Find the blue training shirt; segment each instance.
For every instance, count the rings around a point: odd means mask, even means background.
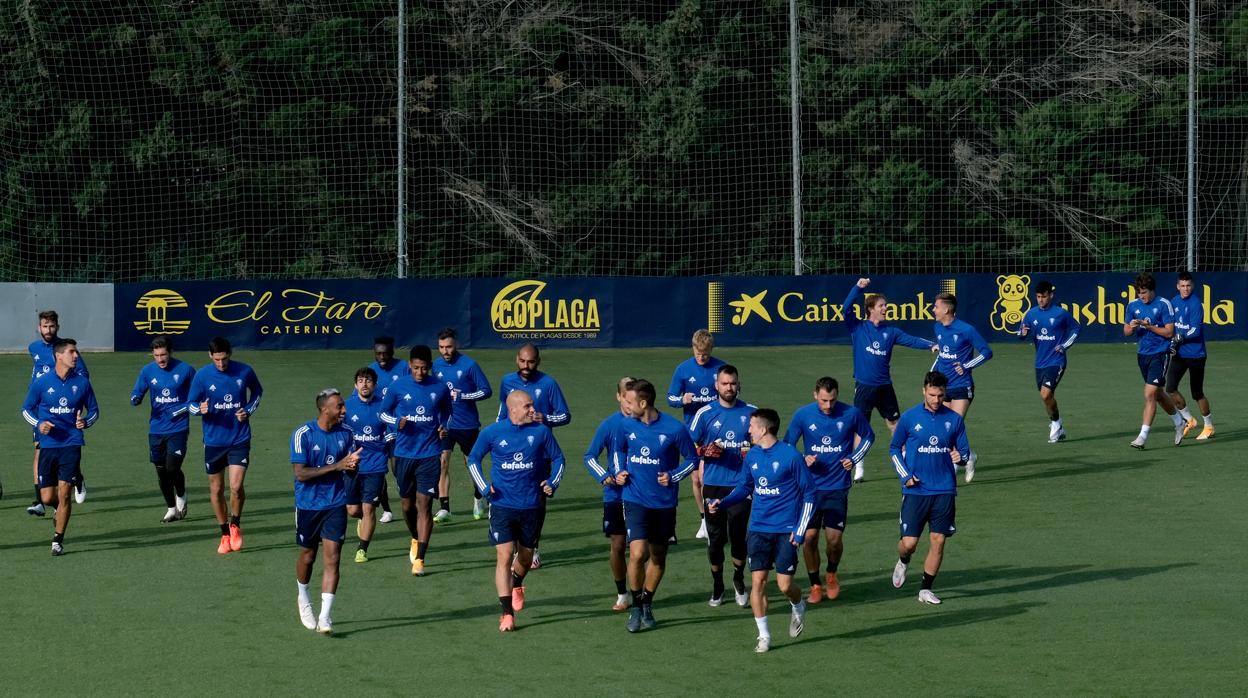
[[[855,465],[862,462],[873,443],[875,435],[867,417],[859,410],[851,405],[836,401],[828,414],[822,413],[818,403],[813,402],[798,409],[793,416],[783,440],[796,448],[799,438],[804,442],[803,454],[816,456],[816,462],[808,467],[816,489],[822,491],[844,490],[852,486],[851,470],[845,470],[842,459],[850,459]]]
[[[1028,327],[1028,334],[1024,339],[1030,339],[1035,347],[1035,365],[1036,369],[1065,366],[1067,362],[1066,352],[1075,342],[1081,329],[1079,324],[1069,312],[1057,305],[1051,304],[1046,310],[1036,306],[1027,311],[1022,321],[1022,325]],[[1061,352],[1055,351],[1058,346],[1063,347]]]
[[[745,457],[745,476],[735,489],[719,503],[721,507],[727,507],[752,496],[752,504],[748,530],[765,533],[789,533],[803,535],[814,512],[816,491],[803,458],[791,445],[780,440],[768,447],[753,446]]]
[[[971,325],[955,318],[947,327],[938,322],[934,326],[939,352],[932,369],[940,372],[948,378],[948,389],[973,387],[972,369],[990,360],[992,356],[992,350],[984,339]],[[959,362],[964,370],[962,375],[958,375],[953,366]]]
[[[857,303],[865,297],[864,291],[854,283],[843,305],[844,322],[850,333],[853,356],[853,377],[857,384],[874,386],[892,384],[890,364],[893,348],[897,345],[930,351],[933,341],[915,337],[885,323],[877,325],[857,317],[854,312]],[[865,307],[861,310],[866,318]]]
[[[43,374],[53,371],[55,367],[55,355],[53,351],[54,343],[60,338],[54,338],[52,343],[45,342],[40,338],[31,343],[27,348],[32,360],[32,365],[31,381]],[[89,374],[84,360],[80,352],[73,374],[89,378]]]
[[[613,476],[610,460],[611,454],[619,450],[613,440],[618,433],[619,424],[628,416],[618,411],[602,421],[596,430],[584,456],[584,464],[587,470],[594,479],[600,483],[609,476]],[[603,504],[622,502],[621,488],[613,482],[603,486]],[[606,450],[608,459],[605,465],[597,459]]]
[[[1174,316],[1175,332],[1178,343],[1177,356],[1188,359],[1206,358],[1207,354],[1203,332],[1204,318],[1203,304],[1197,294],[1193,292],[1186,300],[1177,294],[1171,301]]]
[[[1174,322],[1173,308],[1170,301],[1160,296],[1155,296],[1151,303],[1144,303],[1137,298],[1129,303],[1126,312],[1126,320],[1128,324],[1132,319],[1148,320],[1151,325],[1160,327]],[[1152,355],[1167,352],[1170,346],[1170,339],[1159,335],[1143,327],[1136,327],[1133,333],[1138,342],[1138,355]]]
[[[199,414],[202,418],[203,440],[206,446],[218,447],[233,446],[249,441],[251,437],[250,420],[240,422],[235,413],[240,408],[250,415],[258,408],[263,391],[262,387],[251,367],[241,362],[231,360],[224,371],[220,371],[211,363],[196,372],[187,396],[190,414]],[[204,400],[208,401],[208,413],[202,413],[200,407]]]
[[[715,386],[718,370],[726,362],[711,356],[706,366],[700,366],[693,356],[679,364],[675,370],[666,395],[669,407],[681,409],[683,421],[686,426],[691,425],[698,410],[705,405],[718,399],[718,395]],[[693,397],[688,405],[683,404],[683,393],[691,393]]]
[[[410,376],[410,371],[406,363],[393,358],[388,367],[383,367],[376,361],[372,362],[369,366],[375,373],[377,377],[376,389],[380,397],[385,397],[389,386],[395,381],[405,376]]]
[[[188,397],[191,383],[196,371],[192,366],[175,358],[171,358],[168,367],[163,369],[154,361],[142,367],[130,396],[131,405],[137,406],[141,404],[146,393],[150,392],[149,433],[153,435],[166,435],[183,433],[189,431],[189,406]]]
[[[963,419],[958,413],[942,404],[934,413],[920,403],[902,414],[890,444],[890,457],[902,487],[902,493],[919,495],[956,494],[956,468],[950,456],[951,450],[957,450],[964,461],[970,455],[970,447],[966,436]],[[913,487],[905,487],[905,483],[913,474],[920,482]]]
[[[703,406],[696,414],[690,427],[691,437],[695,443],[703,446],[717,441],[724,450],[718,458],[702,457],[704,485],[732,487],[740,482],[742,469],[742,449],[750,445],[748,429],[751,416],[757,407],[737,399],[731,407],[724,407],[718,399]]]
[[[442,449],[438,429],[449,424],[452,407],[449,390],[445,384],[428,375],[419,383],[409,374],[396,380],[382,400],[381,419],[396,433],[394,456],[405,458],[426,458],[440,455]],[[398,422],[405,417],[407,419],[401,429]]]
[[[63,380],[54,370],[40,375],[29,385],[22,409],[22,416],[30,426],[36,428],[35,435],[41,449],[82,446],[84,442],[83,431],[76,426],[79,410],[84,412],[84,421],[87,428],[93,425],[99,416],[99,407],[89,380],[81,374],[72,373]],[[46,434],[39,432],[37,426],[45,421],[52,423],[52,429]]]
[[[457,353],[452,361],[448,362],[440,356],[433,361],[431,372],[439,380],[446,384],[452,395],[452,413],[449,428],[466,430],[479,428],[481,424],[478,412],[477,403],[491,397],[492,389],[487,378],[477,362],[461,353]]]
[[[363,449],[358,465],[358,472],[364,474],[387,473],[388,445],[395,440],[395,435],[382,418],[382,398],[375,392],[369,401],[365,402],[356,394],[351,395],[345,402],[346,415],[342,425],[351,432],[357,447]]]
[[[629,473],[623,488],[622,497],[625,502],[656,509],[677,507],[679,491],[678,482],[692,472],[698,461],[697,452],[689,432],[681,421],[660,412],[654,422],[646,423],[633,417],[626,417],[619,422],[613,440],[616,450],[612,456],[613,473],[624,471]],[[668,473],[671,479],[666,486],[658,484],[657,476],[664,472]]]
[[[486,494],[492,504],[511,509],[537,509],[544,496],[541,486],[543,480],[556,491],[564,474],[565,458],[549,426],[538,423],[515,425],[509,420],[490,424],[484,428],[468,457],[468,467],[477,490]],[[482,467],[483,460],[488,453],[492,461],[488,478]]]
[[[351,454],[354,450],[353,437],[349,430],[339,425],[328,431],[323,430],[314,419],[293,430],[291,438],[291,448],[290,463],[312,468],[320,468],[330,466]],[[326,510],[346,505],[345,486],[342,472],[338,471],[305,481],[294,479],[296,509],[307,510]]]
[[[539,371],[535,372],[533,380],[529,381],[523,380],[518,371],[507,374],[501,379],[499,392],[500,406],[496,421],[507,421],[506,398],[513,390],[523,390],[529,394],[533,401],[535,410],[543,416],[543,423],[550,427],[555,428],[569,424],[571,420],[571,413],[566,400],[557,382],[549,375]]]

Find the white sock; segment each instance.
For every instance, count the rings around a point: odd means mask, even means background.
[[[181,509],[186,509],[187,499],[183,496],[176,496],[175,499],[176,504],[176,508]]]
[[[1050,428],[1055,430],[1061,428],[1060,420],[1054,420],[1050,422]]]
[[[1142,425],[1139,434],[1139,438],[1142,440],[1146,440],[1148,437],[1150,429],[1150,425]]]
[[[1177,411],[1184,421],[1189,421],[1193,419],[1191,414],[1189,408],[1185,407]]]
[[[298,593],[298,598],[300,605],[310,605],[309,589],[309,585],[297,581]]]
[[[319,617],[319,620],[324,623],[329,621],[331,617],[331,611],[335,595],[331,593],[322,592],[321,597],[322,601],[322,605]]]
[[[801,599],[796,603],[790,602],[793,611],[799,613],[803,613],[805,610],[805,599]]]
[[[1172,420],[1176,427],[1179,427],[1183,425],[1185,421],[1179,412],[1177,412],[1170,416]]]
[[[771,636],[769,630],[766,616],[754,618],[757,628],[758,628],[759,638],[763,638],[770,639]]]
[[[1204,425],[1207,427],[1212,427],[1213,423],[1212,414],[1203,415]]]
[[[171,507],[167,509],[167,511],[166,516],[175,515],[177,510],[173,507]]]

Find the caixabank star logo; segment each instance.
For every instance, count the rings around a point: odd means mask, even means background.
[[[142,295],[135,304],[136,309],[145,312],[145,319],[133,321],[134,327],[139,331],[150,335],[181,334],[187,331],[191,323],[190,320],[169,319],[169,310],[189,307],[185,298],[175,291],[167,289],[153,289]]]

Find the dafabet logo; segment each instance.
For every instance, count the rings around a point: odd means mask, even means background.
[[[146,318],[142,320],[137,320],[133,322],[135,329],[149,335],[164,334],[183,334],[191,324],[189,320],[169,319],[168,315],[169,309],[188,308],[188,303],[179,293],[166,289],[153,289],[140,297],[136,303],[136,309],[145,311]]]
[[[594,338],[602,330],[598,298],[549,298],[542,295],[547,288],[547,282],[535,280],[521,280],[509,284],[498,291],[491,302],[490,313],[492,329],[507,338],[521,339],[539,336],[545,338]]]

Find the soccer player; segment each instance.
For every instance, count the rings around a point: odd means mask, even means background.
[[[890,366],[893,348],[897,345],[935,352],[938,346],[932,341],[915,337],[886,323],[887,298],[881,294],[863,295],[870,282],[870,278],[860,278],[851,288],[844,302],[844,322],[850,334],[853,356],[855,388],[853,405],[869,420],[874,409],[884,419],[891,433],[895,428],[900,415],[898,400],[892,384]],[[861,482],[865,476],[864,461],[860,460],[854,465],[853,482]],[[854,306],[863,299],[862,321],[854,311]]]
[[[1070,313],[1053,303],[1055,287],[1049,280],[1042,280],[1037,285],[1035,293],[1036,305],[1025,313],[1018,331],[1019,338],[1031,338],[1035,347],[1035,368],[1036,382],[1040,397],[1050,420],[1048,441],[1053,444],[1066,438],[1055,396],[1055,392],[1065,371],[1067,360],[1067,350],[1075,343],[1081,327]]]
[[[432,529],[432,501],[436,495],[440,469],[441,442],[451,415],[451,398],[447,386],[431,377],[432,353],[428,346],[418,345],[411,348],[409,362],[410,374],[395,381],[389,386],[381,407],[381,419],[396,431],[394,472],[401,499],[401,509],[411,537],[409,556],[413,576],[424,576],[426,554]]]
[[[399,378],[408,374],[408,369],[403,362],[395,358],[395,339],[389,336],[374,337],[373,351],[375,359],[369,366],[377,375],[377,395],[384,399],[389,385]],[[378,504],[382,511],[379,522],[383,524],[391,522],[394,518],[388,495],[388,482],[384,477],[378,500]],[[393,465],[393,441],[389,442],[388,459]]]
[[[346,415],[343,424],[353,435],[356,445],[362,449],[357,469],[345,474],[345,501],[348,516],[357,519],[357,534],[359,545],[354,558],[356,563],[368,562],[367,553],[376,526],[375,511],[386,479],[388,455],[395,437],[381,417],[382,399],[376,392],[377,376],[372,368],[365,367],[356,371],[354,378],[354,392],[345,402]]]
[[[344,402],[338,390],[329,388],[319,392],[316,398],[318,417],[300,426],[292,432],[290,458],[293,467],[296,513],[296,541],[300,549],[296,564],[299,615],[304,628],[328,635],[332,632],[332,607],[338,586],[340,554],[346,526],[344,473],[352,473],[357,470],[363,448],[354,446],[352,433],[341,425],[346,412]],[[320,615],[314,613],[309,595],[309,585],[318,547],[324,550],[324,567],[322,577]]]
[[[702,495],[709,500],[722,500],[743,478],[743,455],[750,447],[750,418],[756,407],[737,399],[740,389],[739,375],[736,366],[724,364],[719,367],[714,385],[717,399],[698,410],[690,427],[691,435],[700,455],[703,478]],[[733,585],[737,604],[743,608],[749,604],[750,598],[745,588],[744,574],[747,552],[747,535],[750,512],[750,500],[743,499],[733,505],[703,516],[708,536],[708,558],[710,563],[713,588],[708,605],[715,608],[722,604],[725,588],[723,576],[724,546],[729,543],[733,567]]]
[[[39,446],[38,477],[41,501],[44,505],[55,509],[54,533],[51,549],[52,556],[62,555],[65,534],[72,509],[71,489],[79,474],[84,430],[94,424],[99,415],[99,408],[89,380],[77,371],[78,354],[76,341],[58,337],[53,346],[55,364],[52,370],[44,373],[31,382],[22,409],[22,416],[37,434]]]
[[[939,293],[933,304],[933,313],[936,319],[935,327],[936,341],[938,346],[937,359],[932,369],[945,375],[948,381],[944,399],[955,412],[965,420],[974,397],[974,383],[971,370],[992,358],[992,350],[979,333],[969,324],[956,318],[957,300],[952,293]],[[964,459],[965,469],[965,482],[969,484],[974,479],[977,456],[973,451]]]
[[[803,546],[815,507],[815,490],[805,461],[792,445],[778,440],[780,420],[776,410],[764,408],[754,411],[749,424],[749,433],[754,445],[746,455],[742,482],[722,501],[708,500],[708,513],[750,497],[754,500],[749,522],[749,561],[752,579],[751,604],[758,634],[755,652],[764,653],[770,649],[771,637],[766,617],[768,609],[767,584],[770,571],[774,565],[779,589],[789,600],[791,607],[789,637],[796,638],[803,632],[806,603],[801,597],[800,584],[794,584],[798,548]]]
[[[804,444],[804,459],[816,491],[816,511],[808,526],[814,533],[808,537],[803,546],[803,555],[810,584],[809,603],[818,604],[825,598],[836,599],[839,595],[838,567],[843,555],[843,534],[847,517],[848,492],[852,485],[851,473],[864,460],[876,437],[867,416],[857,408],[838,401],[839,383],[832,377],[824,376],[817,380],[813,391],[814,401],[796,410],[783,440],[796,448],[800,438]],[[827,562],[823,580],[819,574],[820,560],[818,534],[820,527],[825,533]]]
[[[703,406],[716,400],[715,385],[719,368],[725,363],[711,354],[714,348],[714,338],[707,329],[698,329],[692,336],[692,358],[687,359],[677,366],[673,374],[667,396],[668,406],[682,410],[683,420],[687,427],[691,425],[696,414]],[[705,517],[702,473],[700,467],[692,473],[691,484],[693,495],[700,517],[699,527],[695,537],[699,539],[708,539],[708,533]]]
[[[33,363],[31,377],[31,383],[40,376],[54,370],[56,363],[53,348],[58,339],[59,325],[59,316],[55,310],[45,310],[38,313],[38,330],[40,337],[29,345],[28,350]],[[34,488],[34,501],[27,509],[27,514],[41,517],[46,514],[40,491],[38,471],[39,457],[39,435],[36,430],[33,434],[34,450],[32,469]],[[77,503],[84,503],[86,496],[85,482],[79,469],[78,479],[74,483],[74,496]],[[79,355],[74,373],[90,380],[84,359]]]
[[[521,389],[529,393],[534,402],[537,421],[554,429],[571,423],[571,413],[561,388],[552,376],[537,370],[541,362],[540,352],[535,345],[528,343],[519,348],[516,357],[517,371],[505,375],[500,382],[499,396],[500,400],[500,410],[496,421],[506,420],[506,397],[512,390]],[[547,505],[544,499],[538,513],[537,531],[534,541],[533,569],[541,568],[541,558],[538,548],[546,516]]]
[[[626,385],[624,405],[631,418],[621,420],[613,440],[616,451],[611,455],[617,485],[622,487],[629,552],[627,571],[632,604],[626,627],[630,634],[657,626],[652,609],[653,600],[664,573],[669,542],[674,534],[679,493],[678,483],[697,466],[698,455],[688,430],[683,423],[655,409],[656,390],[648,380],[640,379]]]
[[[1179,391],[1179,386],[1185,373],[1190,370],[1190,385],[1192,398],[1197,401],[1205,425],[1196,440],[1209,440],[1215,433],[1209,402],[1203,391],[1203,383],[1207,353],[1203,333],[1204,315],[1203,306],[1198,296],[1194,292],[1194,281],[1189,271],[1179,273],[1177,285],[1178,293],[1171,302],[1174,309],[1175,331],[1172,343],[1177,346],[1167,371],[1166,390],[1180,415],[1185,421],[1183,435],[1187,435],[1197,422],[1188,409],[1186,400]]]
[[[597,459],[605,450],[609,455],[620,450],[612,440],[619,433],[618,426],[629,414],[625,411],[624,398],[627,385],[635,380],[626,375],[617,382],[616,398],[619,409],[600,423],[584,455],[584,463],[591,476],[603,486],[603,533],[609,540],[609,564],[616,587],[616,598],[611,610],[619,612],[630,608],[631,598],[626,589],[627,571],[625,554],[626,542],[626,528],[621,488],[617,485],[609,463],[605,467]]]
[[[495,584],[501,608],[499,630],[504,633],[515,629],[514,613],[524,608],[526,591],[524,581],[531,565],[541,503],[558,489],[564,470],[564,456],[549,426],[539,422],[532,397],[522,388],[510,392],[506,400],[507,419],[487,426],[480,434],[468,458],[468,467],[477,489],[489,498],[490,541],[496,548]],[[487,453],[491,460],[490,477],[486,478],[481,465]]]
[[[1174,334],[1174,316],[1172,304],[1163,297],[1157,297],[1155,290],[1155,280],[1150,273],[1144,272],[1137,275],[1133,283],[1138,298],[1128,304],[1123,330],[1124,336],[1136,338],[1138,343],[1137,360],[1144,382],[1144,402],[1141,431],[1129,446],[1142,450],[1145,446],[1158,403],[1170,415],[1175,426],[1174,445],[1180,445],[1185,432],[1186,422],[1178,413],[1164,386],[1169,356],[1170,341]]]
[[[224,337],[215,337],[209,342],[208,351],[212,362],[195,373],[187,397],[191,413],[202,416],[205,467],[209,481],[210,499],[221,534],[217,552],[222,555],[243,548],[241,518],[245,497],[244,483],[249,461],[251,437],[250,417],[259,406],[263,389],[254,371],[246,364],[232,360],[232,346]],[[228,511],[224,495],[225,480],[227,472],[230,495]]]
[[[440,507],[434,518],[435,523],[451,522],[449,465],[454,448],[457,444],[465,459],[475,443],[481,426],[476,402],[488,399],[493,393],[487,377],[476,362],[460,352],[455,329],[448,327],[438,331],[438,357],[433,361],[433,375],[449,387],[452,400],[452,413],[440,459],[439,497]],[[474,488],[473,518],[479,521],[486,513],[487,503]]]
[[[173,346],[170,338],[162,336],[153,339],[151,346],[153,361],[142,368],[130,396],[132,406],[140,406],[146,393],[150,391],[149,444],[150,460],[156,471],[159,487],[167,508],[160,522],[168,523],[186,518],[187,511],[185,477],[182,468],[188,445],[189,425],[189,391],[195,371],[193,367],[173,357]]]
[[[946,392],[948,380],[943,373],[933,371],[926,373],[923,384],[923,401],[903,414],[890,442],[890,456],[902,488],[898,558],[892,577],[893,587],[900,588],[904,585],[908,567],[924,526],[928,527],[930,544],[924,563],[924,569],[918,601],[927,604],[940,604],[941,600],[931,591],[942,562],[945,542],[955,531],[956,497],[956,466],[970,451],[962,416],[944,403],[948,402]]]

